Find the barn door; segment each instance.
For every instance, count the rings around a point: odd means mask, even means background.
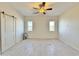
[[[6,21],[5,19],[6,23],[5,27],[6,29],[5,28],[6,34],[5,32],[6,35],[6,49],[7,49],[14,45],[15,43],[15,22],[13,17],[6,15],[5,14]]]

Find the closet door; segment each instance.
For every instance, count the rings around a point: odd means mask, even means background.
[[[10,48],[11,47],[15,44],[15,33],[13,32],[15,32],[14,28],[15,30],[15,25],[13,17],[6,15],[6,26],[5,24],[6,30],[6,49]]]
[[[6,49],[6,35],[5,31],[6,27],[5,29],[6,22],[5,24],[6,19],[5,21],[5,15],[1,13],[0,15],[1,19],[0,18],[1,24],[1,49],[3,53]]]

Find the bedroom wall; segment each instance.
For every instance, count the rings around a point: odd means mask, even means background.
[[[78,5],[72,8],[61,15],[59,21],[59,31],[60,37],[59,35],[60,39],[61,40],[67,44],[78,50],[79,50],[79,3]]]
[[[4,11],[6,14],[12,15],[16,17],[16,43],[17,43],[23,40],[24,27],[24,17],[20,14],[14,9],[9,5],[5,3],[0,3],[0,12]],[[0,41],[2,41],[0,43],[3,50],[4,52],[5,48],[5,39],[3,37]],[[1,32],[5,31],[4,30],[4,28],[2,28],[2,31]],[[5,25],[0,25],[3,27],[3,26]],[[4,35],[5,35],[5,34],[4,33]]]
[[[29,33],[28,34],[28,38],[37,38],[42,39],[40,38],[44,39],[48,39],[49,37],[49,39],[56,38],[57,40],[58,36],[57,27],[58,23],[57,25],[58,19],[58,17],[47,16],[43,15],[44,16],[38,15],[40,16],[26,16],[25,19],[25,23],[24,21],[25,25],[25,32]],[[48,25],[50,20],[54,20],[56,23],[55,22],[56,26],[55,25],[56,29],[55,30],[57,31],[53,32],[50,32],[48,26],[50,25]],[[33,22],[33,31],[32,32],[28,32],[27,29],[27,22],[30,20],[34,21]]]

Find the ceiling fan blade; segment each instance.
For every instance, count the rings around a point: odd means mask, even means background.
[[[46,14],[44,11],[43,14]]]
[[[42,6],[45,6],[46,2],[42,2]]]
[[[41,8],[45,6],[46,2],[42,2],[42,4],[39,4],[40,9]]]
[[[32,9],[40,9],[38,8],[32,7],[34,8]]]
[[[49,9],[45,9],[48,10],[52,10],[52,8],[47,8]]]
[[[40,12],[34,12],[34,14],[38,14]]]

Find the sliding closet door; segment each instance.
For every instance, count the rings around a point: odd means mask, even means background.
[[[1,12],[0,14],[0,56],[1,54]]]
[[[5,24],[6,30],[6,49],[10,48],[11,47],[15,44],[15,29],[14,31],[15,27],[14,18],[10,16],[6,15],[6,26]]]
[[[5,23],[6,19],[5,21],[5,15],[1,13],[0,15],[1,19],[0,17],[1,25],[1,48],[2,52],[6,50],[6,37],[5,28],[6,30],[5,26],[6,24]]]

